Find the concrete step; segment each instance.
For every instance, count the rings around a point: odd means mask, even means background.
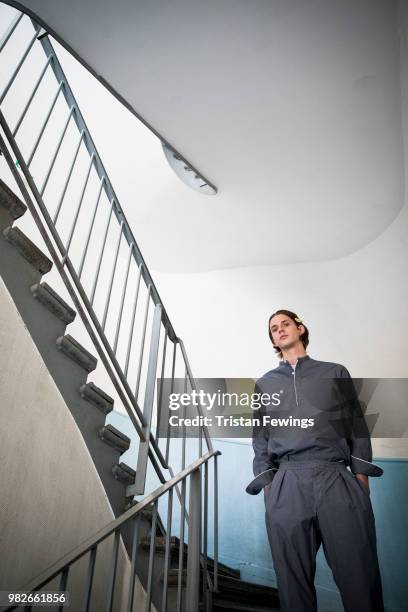
[[[272,587],[249,582],[233,577],[224,575],[219,572],[218,579],[219,594],[214,594],[214,603],[219,599],[223,601],[227,601],[236,604],[258,607],[269,606],[279,608],[279,598],[277,589]],[[213,581],[213,572],[209,569],[210,575]]]
[[[0,178],[0,207],[7,213],[8,217],[8,225],[22,216],[26,212],[27,208],[26,206]]]
[[[213,608],[214,612],[218,610],[234,610],[242,612],[280,612],[279,601],[276,593],[276,589],[271,589],[265,593],[265,597],[263,601],[255,601],[260,598],[257,593],[257,589],[260,585],[242,582],[241,600],[234,596],[230,598],[228,593],[224,593],[221,585],[219,585],[219,592],[213,594]],[[178,568],[170,568],[168,572],[168,580],[169,594],[173,591],[177,590],[179,578],[179,572]],[[184,589],[187,584],[187,570],[183,569],[181,573],[181,584]],[[164,572],[160,579],[163,584],[164,581]],[[204,610],[201,603],[199,610]],[[199,580],[202,581],[202,575]]]
[[[141,516],[146,520],[151,523],[152,523],[153,511],[153,504],[151,504],[143,509],[141,512]],[[125,506],[124,511],[126,511],[135,506],[139,503],[138,501],[133,498],[132,498],[127,497],[127,502]]]
[[[222,563],[218,562],[218,575],[234,578],[240,581],[240,573],[239,569],[235,569],[227,566]],[[170,536],[170,549],[172,556],[178,557],[180,545],[180,539],[176,536]],[[165,554],[166,540],[165,535],[160,537],[156,537],[155,542],[155,551],[159,554]],[[150,538],[143,538],[140,543],[143,548],[150,549]],[[207,559],[208,572],[213,572],[214,560],[208,556]],[[187,557],[188,545],[184,544],[184,553]]]
[[[239,580],[241,579],[240,574],[240,570],[238,569],[232,568],[218,561],[218,576],[224,576],[234,578]],[[211,557],[207,557],[207,565],[208,571],[213,573],[214,569],[214,559]]]
[[[107,394],[93,383],[90,382],[85,384],[80,387],[80,394],[82,398],[86,400],[97,408],[105,415],[109,414],[113,410],[114,404],[114,400]]]
[[[165,554],[166,542],[166,536],[155,537],[155,552]],[[180,542],[176,536],[170,536],[170,549],[173,551],[178,551]],[[141,546],[146,549],[150,549],[150,537],[145,537],[140,542]],[[185,549],[186,551],[186,546]]]
[[[99,434],[100,438],[110,446],[114,448],[121,454],[125,452],[129,449],[131,441],[130,438],[121,432],[112,425],[108,424],[99,429]]]
[[[69,334],[59,337],[56,341],[57,348],[72,360],[89,373],[96,369],[97,363],[97,359]]]
[[[128,484],[133,484],[135,481],[136,471],[129,466],[125,463],[121,462],[122,463],[116,464],[112,467],[112,473],[115,479]]]
[[[142,518],[152,526],[153,510],[153,504],[151,504],[144,508],[140,513]],[[156,536],[158,538],[165,536],[166,531],[165,527],[161,519],[159,514],[157,515]],[[137,500],[127,498],[127,503],[124,508],[124,511],[126,511],[138,504]],[[147,549],[142,545],[142,550],[146,551]],[[144,541],[144,537],[141,537],[140,542]],[[150,533],[149,536],[150,539]]]
[[[175,569],[169,569],[168,574],[168,584],[169,588],[173,587],[177,588],[178,584],[179,576],[179,572],[178,568],[173,568]],[[181,573],[181,583],[182,587],[185,587],[187,583],[187,570],[183,569]],[[161,578],[161,582],[164,582],[164,575],[162,574]]]
[[[34,298],[38,300],[43,305],[55,316],[68,325],[73,322],[76,316],[76,312],[45,282],[37,283],[31,286],[30,290]]]
[[[3,230],[3,234],[7,241],[16,248],[16,249],[42,276],[51,270],[52,264],[51,260],[17,227],[8,227]]]
[[[96,358],[64,330],[74,314],[67,304],[40,278],[52,268],[52,262],[20,229],[12,226],[13,222],[26,211],[25,206],[7,189],[0,184],[0,272],[6,287],[28,330],[46,366],[74,419],[91,456],[116,517],[123,514],[129,480],[134,477],[134,471],[124,463],[119,462],[119,455],[129,448],[130,442],[129,438],[109,425],[102,427],[106,415],[113,408],[113,400],[95,385],[87,382],[88,373],[94,370],[97,364]],[[157,604],[162,600],[159,577],[163,569],[164,557],[160,555],[155,561],[153,586],[153,601]],[[149,552],[139,548],[137,574],[146,589]],[[151,530],[152,520],[151,510],[147,509],[140,514],[147,520],[140,521],[140,538],[148,535]],[[128,553],[131,549],[132,539],[131,524],[125,524],[122,531]],[[158,536],[163,536],[164,528],[158,515],[156,530]]]

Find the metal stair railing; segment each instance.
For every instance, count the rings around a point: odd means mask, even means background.
[[[161,468],[167,469],[172,477],[174,473],[169,463],[170,436],[163,453],[152,431],[152,422],[156,375],[159,365],[164,373],[169,344],[173,345],[171,377],[175,377],[175,364],[183,367],[183,375],[192,389],[196,387],[182,342],[176,335],[122,208],[111,183],[47,33],[31,19],[35,34],[31,37],[7,83],[0,94],[0,122],[10,154],[7,161],[75,306],[140,439],[135,484],[129,486],[129,495],[144,494],[147,466],[149,458],[162,483],[165,479]],[[33,88],[27,94],[26,101],[12,129],[3,108],[12,93],[20,72],[38,44],[42,49],[45,59]],[[22,152],[27,144],[17,141],[45,78],[50,73],[55,76],[57,87],[34,142],[27,153]],[[59,187],[60,196],[55,207],[55,198],[46,194],[54,174],[60,179],[55,170],[68,132],[74,125],[79,132],[65,179]],[[77,202],[68,229],[60,224],[61,215],[68,210],[67,193],[71,185],[74,172],[78,173],[81,166],[86,169]],[[65,100],[68,109],[63,118],[59,107],[59,117],[62,121],[60,132],[55,141],[52,155],[48,155],[49,127],[61,99]],[[18,13],[0,42],[0,52],[4,49],[27,18]],[[82,232],[81,215],[86,208],[83,203],[91,191],[90,184],[98,180],[93,203],[90,207],[86,232]],[[201,426],[198,442],[198,454],[202,456],[204,439],[207,450],[213,450],[207,427]],[[87,266],[93,269],[93,281],[88,288],[83,281],[84,271]],[[46,155],[37,161],[45,134],[48,135]],[[135,341],[136,334],[135,321],[141,319],[139,351]],[[113,293],[120,294],[120,301],[115,305],[112,299]],[[99,233],[96,221],[99,216],[104,225]],[[140,297],[144,287],[145,303],[140,308]],[[147,365],[146,382],[142,384],[143,369]],[[127,250],[126,258],[119,256],[124,245]],[[43,175],[34,165],[48,168]],[[160,338],[163,338],[163,353],[159,355]],[[107,286],[103,287],[102,278],[109,278]],[[137,372],[131,371],[133,363],[137,363]],[[145,348],[150,330],[150,347]],[[114,243],[113,252],[109,252],[110,241]],[[129,279],[133,274],[133,288]],[[149,316],[152,321],[148,330]],[[122,339],[121,355],[119,344]],[[198,415],[202,413],[198,405]],[[3,149],[7,146],[3,140]]]
[[[121,516],[114,520],[63,557],[21,589],[29,596],[28,601],[20,605],[10,605],[5,612],[21,609],[32,611],[31,602],[38,602],[41,592],[55,579],[59,577],[59,590],[62,594],[66,592],[70,574],[76,562],[87,557],[87,577],[84,590],[81,594],[82,602],[81,610],[88,612],[91,608],[91,600],[96,577],[95,570],[98,546],[113,536],[112,553],[106,591],[106,612],[114,611],[114,601],[121,531],[125,526],[130,526],[132,543],[130,576],[127,594],[127,612],[132,612],[134,603],[136,581],[137,555],[139,540],[139,526],[142,512],[153,505],[152,526],[149,549],[148,586],[146,594],[145,611],[151,610],[151,593],[152,575],[155,556],[155,528],[159,498],[167,494],[167,530],[165,541],[162,606],[164,612],[167,608],[171,531],[171,523],[173,491],[177,484],[181,482],[184,489],[189,478],[190,492],[190,504],[189,537],[187,559],[187,581],[184,603],[178,597],[177,610],[198,611],[200,603],[200,581],[201,513],[201,469],[205,467],[204,482],[208,487],[208,462],[213,459],[215,469],[219,451],[213,451],[205,454],[164,484],[151,493]],[[216,589],[216,583],[213,584],[207,572],[207,581],[203,580],[202,588],[204,597],[202,601],[205,611],[210,610],[211,593]],[[178,592],[181,592],[182,572],[178,573]],[[214,495],[216,498],[217,481],[215,476],[214,483]],[[207,563],[206,551],[204,551],[204,563]],[[204,532],[209,527],[204,521]],[[216,565],[214,565],[214,576],[216,580]],[[206,512],[203,517],[209,517]]]
[[[184,528],[187,523],[189,536],[187,598],[189,612],[198,609],[199,573],[203,575],[203,598],[206,610],[211,610],[211,592],[217,589],[218,527],[217,456],[220,452],[214,451],[207,428],[201,425],[198,440],[198,459],[186,468],[186,436],[182,438],[182,469],[176,476],[169,462],[171,436],[167,437],[164,452],[152,431],[154,400],[161,393],[156,387],[156,376],[165,377],[166,368],[171,370],[170,379],[175,380],[177,371],[182,372],[186,388],[197,390],[183,343],[176,334],[72,92],[47,33],[28,17],[16,11],[16,16],[0,40],[0,55],[24,26],[30,23],[34,30],[17,61],[10,77],[0,93],[0,149],[21,192],[41,237],[108,375],[139,438],[136,480],[128,489],[128,496],[145,494],[147,465],[150,461],[162,485],[101,532],[101,540],[115,533],[114,555],[107,609],[112,610],[120,526],[133,520],[144,507],[153,501],[157,512],[157,499],[167,492],[169,496],[167,533],[166,538],[170,537],[173,490],[181,505],[178,597],[177,609],[181,611]],[[207,569],[208,509],[208,460],[214,458],[214,584]],[[46,62],[36,59],[37,77],[16,117],[8,118],[22,94],[14,89],[24,68],[39,48]],[[49,102],[41,122],[29,118],[31,110],[41,96],[43,85],[51,76],[55,77],[56,89],[47,88]],[[88,611],[98,539],[81,548],[80,557],[90,552],[87,597],[83,608]],[[73,209],[67,203],[69,191],[80,168],[84,170],[76,205]],[[27,123],[38,131],[29,149],[22,134]],[[68,555],[61,570],[61,590],[66,584],[73,557]],[[56,138],[50,137],[51,125],[59,119],[61,126]],[[188,513],[186,507],[186,477],[191,477]],[[134,573],[137,538],[135,529],[131,568]],[[201,503],[201,467],[204,463],[204,504]],[[56,169],[62,159],[65,166],[64,181]],[[72,213],[69,223],[60,221],[68,210]],[[44,582],[42,578],[29,588],[38,590]],[[53,182],[58,191],[59,198],[49,189]],[[93,202],[89,204],[92,182],[94,186]],[[73,147],[72,139],[73,129],[78,133]],[[166,586],[163,591],[164,611],[167,591]],[[171,478],[166,480],[163,470],[167,470]],[[144,307],[139,306],[144,292]],[[85,223],[82,216],[85,211],[88,216]],[[109,279],[104,288],[102,279]],[[196,412],[203,416],[199,405]],[[146,347],[150,333],[150,345]],[[130,602],[134,595],[129,593]]]

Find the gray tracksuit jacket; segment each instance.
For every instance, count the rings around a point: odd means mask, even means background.
[[[294,370],[289,362],[282,360],[278,367],[268,372],[256,382],[254,393],[279,396],[279,405],[263,406],[259,409],[260,425],[253,428],[253,445],[254,451],[253,470],[255,478],[247,488],[247,493],[256,494],[271,480],[270,473],[276,470],[280,462],[286,460],[304,460],[344,461],[354,473],[361,473],[371,476],[380,476],[383,470],[372,463],[372,449],[369,431],[349,371],[342,365],[329,362],[317,361],[307,355],[299,358]],[[271,426],[269,421],[264,425],[264,415],[269,415],[269,419],[280,418],[307,419],[313,418],[314,427],[287,427],[283,428]]]

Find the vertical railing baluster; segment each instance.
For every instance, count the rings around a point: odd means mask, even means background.
[[[54,56],[49,56],[40,74],[32,91],[22,112],[17,122],[13,131],[13,137],[15,137],[24,119],[26,114],[37,91],[39,86],[40,85],[48,67]]]
[[[182,487],[182,502],[181,500],[182,508],[182,527],[180,537],[179,568],[177,600],[177,612],[181,612],[182,608],[183,580],[184,543],[184,538],[186,495],[186,479],[183,480],[184,490]],[[183,406],[183,411],[182,418],[183,418],[182,435],[181,471],[185,468],[186,450],[185,428],[184,421],[187,407]],[[185,393],[187,388],[186,377],[186,373],[185,371],[183,393]],[[188,523],[189,529],[190,531],[190,523]],[[190,496],[191,494],[191,488],[190,490]]]
[[[103,256],[110,224],[111,219],[114,205],[114,200],[112,200],[110,206],[109,214],[107,220],[106,226],[105,227],[104,236],[99,255],[95,277],[93,286],[92,288],[90,301],[92,306],[94,300],[95,294],[100,272],[101,264]]]
[[[144,494],[149,447],[154,397],[155,393],[158,355],[160,336],[160,330],[162,315],[162,308],[161,304],[157,304],[154,311],[148,364],[147,371],[145,391],[143,413],[146,425],[143,432],[145,439],[144,441],[140,440],[139,445],[135,482],[133,490],[134,494]]]
[[[69,571],[69,567],[67,567],[61,572],[61,576],[58,591],[62,593],[63,592],[67,591],[67,586]],[[62,604],[58,606],[58,612],[64,612],[64,607]]]
[[[71,118],[74,112],[74,107],[71,107],[62,132],[56,148],[49,167],[46,174],[41,188],[39,193],[42,196],[48,183],[49,179],[59,152],[64,138]]]
[[[77,208],[72,225],[70,230],[66,248],[67,253],[68,253],[71,243],[76,227],[77,222],[82,205],[86,189],[88,184],[91,171],[93,166],[95,154],[92,154],[86,176],[81,193],[81,194]]]
[[[94,207],[90,225],[88,229],[86,242],[84,248],[81,258],[78,271],[78,276],[80,280],[82,272],[88,249],[91,235],[93,231],[94,224],[100,200],[105,179],[103,176],[100,181],[100,185],[97,198]]]
[[[199,456],[202,456],[202,438],[203,428],[201,424],[199,426]]]
[[[137,402],[139,391],[141,374],[144,352],[144,348],[146,333],[148,316],[150,304],[151,288],[150,283],[147,289],[147,293],[145,311],[143,327],[142,337],[140,345],[140,350],[138,366],[137,377],[135,389],[135,393],[134,394]]]
[[[208,561],[207,557],[208,553],[208,461],[204,465],[204,505],[203,528],[203,543],[202,547],[203,551],[203,595],[204,609],[207,610],[207,596],[208,592],[207,587],[208,565]]]
[[[189,511],[188,546],[187,563],[186,609],[190,611],[198,611],[199,607],[200,565],[201,505],[201,472],[199,467],[190,474]]]
[[[170,548],[171,538],[172,511],[173,497],[173,488],[170,488],[168,495],[167,518],[167,524],[165,544],[165,556],[164,560],[163,581],[162,612],[167,612],[167,603],[168,581],[168,576],[170,564],[170,558],[171,552]]]
[[[184,362],[186,366],[190,380],[190,381],[194,381],[194,378],[191,372],[191,368],[190,368],[188,360],[183,341],[179,338],[178,341],[182,354]],[[208,429],[207,428],[203,428],[203,430],[208,450],[211,451],[213,450],[211,439],[208,433]],[[198,408],[201,414],[201,407],[202,406],[198,405]]]
[[[154,503],[153,510],[151,530],[150,539],[149,558],[148,567],[148,577],[146,591],[146,599],[145,612],[150,612],[151,610],[152,581],[153,577],[154,562],[155,552],[155,545],[157,524],[158,502],[157,498]]]
[[[83,271],[94,229],[102,192],[105,191],[110,208],[96,271],[90,303],[69,259],[61,273],[65,282],[65,269],[71,276],[66,283],[70,290],[70,283],[74,280],[74,301],[80,302],[76,289],[88,312],[82,316],[86,326],[89,315],[99,335],[91,336],[100,354],[104,352],[97,346],[100,338],[114,368],[114,374],[109,373],[116,384],[116,375],[126,389],[135,323],[142,274],[147,287],[147,296],[145,309],[135,392],[132,402],[135,410],[140,410],[137,406],[144,360],[147,324],[151,299],[155,308],[153,319],[145,389],[143,415],[146,424],[143,431],[138,430],[140,436],[145,436],[145,442],[140,442],[135,488],[144,493],[149,452],[156,471],[164,481],[156,457],[164,464],[157,442],[150,443],[153,406],[158,361],[161,323],[165,330],[160,378],[164,378],[166,365],[167,335],[173,343],[172,389],[174,382],[178,339],[162,307],[158,293],[147,269],[142,270],[143,260],[130,228],[117,201],[111,184],[73,97],[49,40],[41,42],[48,57],[14,128],[13,137],[18,133],[49,66],[51,65],[59,86],[27,162],[8,132],[7,137],[12,149],[17,151],[14,158],[21,159],[24,173],[48,225],[50,231],[60,251],[64,254],[64,247],[55,226],[64,203],[82,144],[86,146],[91,157],[89,168],[69,232],[65,250],[66,258],[75,236],[93,164],[100,180],[100,186],[79,267],[79,279]],[[189,520],[186,505],[186,478],[182,479],[179,563],[179,579],[177,587],[177,606],[180,611],[183,604],[184,572],[184,535],[186,520],[189,521],[186,601],[188,610],[197,609],[199,598],[201,529],[203,528],[204,569],[203,573],[204,603],[206,607],[210,598],[207,593],[208,571],[208,466],[205,462],[204,494],[201,490],[201,470],[197,469],[190,475]],[[47,172],[39,196],[37,186],[28,169],[41,143],[42,152],[43,136],[61,91],[71,109]],[[62,146],[72,116],[81,134],[53,219],[49,215],[42,199]],[[105,250],[111,227],[112,212],[121,223],[102,319],[92,309],[105,255]],[[133,257],[138,264],[138,275],[131,320],[131,327],[126,354],[125,375],[115,359],[121,332],[124,304],[127,298],[130,269]],[[119,272],[118,259],[123,237],[127,240],[130,248],[123,285],[113,345],[106,338],[104,332],[108,316],[112,318],[112,289]],[[171,553],[171,531],[173,488],[169,492],[165,560],[165,576],[162,602],[166,612],[168,576]],[[109,579],[107,609],[111,611],[113,607],[120,541],[120,530],[114,532],[112,565]],[[218,589],[218,482],[216,456],[214,457],[214,579]],[[158,500],[155,499],[149,559],[146,610],[150,607],[155,551],[155,529],[158,516]],[[133,612],[136,575],[136,557],[140,516],[137,514],[133,536],[131,575],[128,604],[128,612]],[[85,610],[89,612],[97,547],[90,549],[86,587]],[[5,97],[38,35],[38,29],[1,98]],[[180,343],[186,369],[184,382],[195,388],[181,340]],[[9,28],[9,33],[0,42],[0,50],[4,47],[22,16],[21,14]],[[182,470],[186,463],[186,429],[184,425],[182,444]],[[61,575],[60,587],[66,589],[69,567]],[[158,420],[162,410],[162,384],[158,392]],[[166,463],[168,463],[170,451],[170,435],[166,441]],[[204,495],[204,526],[201,525],[202,495]],[[202,456],[202,430],[200,426],[199,452]],[[125,389],[130,397],[132,392]]]
[[[108,592],[107,601],[106,612],[112,612],[113,608],[115,585],[117,569],[118,561],[118,556],[120,540],[120,531],[119,529],[114,532],[114,539],[112,555],[112,560],[109,578],[108,581]]]
[[[37,38],[38,33],[41,29],[39,28],[35,30],[35,33],[29,43],[12,75],[4,89],[0,97],[0,104],[3,102],[13,83],[18,73],[29,53]]]
[[[174,341],[173,346],[172,372],[171,375],[171,386],[170,393],[173,393],[174,385],[175,368],[176,358],[177,343],[178,342]],[[170,424],[168,419],[167,425],[167,429],[166,446],[165,460],[167,464],[169,463],[170,441]]]
[[[62,205],[66,192],[69,183],[76,161],[84,135],[84,130],[80,134],[79,142],[78,142],[72,162],[70,167],[64,187],[54,215],[53,220],[54,225],[56,224]]]
[[[198,457],[202,456],[202,441],[203,427],[200,422],[198,430]],[[201,410],[201,406],[199,401],[198,399],[197,414],[198,415],[200,415],[202,411]],[[190,381],[192,386],[194,385],[193,384],[191,380]]]
[[[130,330],[128,344],[126,354],[126,358],[124,372],[126,379],[127,377],[129,364],[132,344],[134,331],[134,326],[138,299],[140,284],[141,275],[143,264],[141,263],[138,269],[138,275],[136,283],[136,287],[134,300],[132,312]]]
[[[87,574],[85,592],[85,598],[84,609],[83,607],[84,612],[89,612],[90,608],[90,604],[92,595],[92,591],[94,574],[96,557],[97,550],[97,546],[94,546],[90,551]]]
[[[176,611],[181,612],[182,606],[183,578],[184,543],[185,524],[186,514],[186,478],[183,478],[182,483],[181,490],[180,511],[180,539],[179,548],[178,571],[177,596]]]
[[[218,477],[217,454],[214,457],[214,591],[218,592]]]
[[[208,594],[208,608],[207,612],[212,612],[213,608],[213,593],[212,589],[209,589]]]
[[[157,416],[157,428],[161,427],[160,426],[162,408],[163,392],[163,388],[164,384],[163,382],[165,371],[166,354],[167,342],[167,330],[168,329],[164,328],[164,335],[165,333],[163,345],[162,362],[160,376],[160,388],[158,389]]]
[[[115,332],[115,336],[114,340],[113,351],[116,354],[119,336],[122,318],[124,303],[127,289],[130,266],[132,259],[134,246],[132,242],[130,245],[128,259],[125,276],[120,304],[119,313],[118,319]]]
[[[1,52],[14,32],[16,28],[21,20],[24,14],[20,11],[13,19],[3,36],[0,40],[0,52]]]
[[[140,524],[140,520],[141,514],[139,513],[133,521],[132,547],[131,552],[131,560],[129,594],[128,599],[127,612],[133,612],[135,589],[136,578],[138,541]]]
[[[117,264],[118,256],[123,235],[123,221],[121,221],[119,229],[119,234],[117,243],[115,251],[114,260],[110,280],[108,287],[108,293],[106,298],[106,302],[102,322],[102,329],[105,330],[105,327],[108,313],[110,304],[112,290],[116,269]]]
[[[30,167],[31,163],[38,148],[40,142],[49,120],[58,98],[61,91],[64,86],[64,81],[60,81],[57,91],[53,99],[50,107],[47,114],[42,126],[41,127],[39,134],[30,154],[27,162],[27,166]]]
[[[182,471],[185,468],[186,464],[186,428],[185,424],[186,412],[186,407],[187,406],[183,405],[183,412],[182,417],[183,421],[182,430],[182,446],[181,463],[181,467]],[[183,393],[185,394],[187,391],[187,370],[185,370],[184,382],[184,386]]]

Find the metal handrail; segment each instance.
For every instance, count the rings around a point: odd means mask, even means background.
[[[168,519],[166,541],[166,561],[168,565],[173,494],[175,490],[181,506],[179,569],[183,568],[184,525],[189,527],[189,554],[186,598],[191,608],[198,605],[199,573],[203,573],[204,602],[207,603],[207,593],[217,589],[218,530],[218,491],[217,458],[219,451],[214,451],[207,427],[200,426],[199,458],[189,466],[185,468],[186,438],[182,439],[182,469],[176,476],[169,462],[170,435],[166,442],[166,451],[164,457],[151,430],[156,377],[159,364],[159,339],[163,327],[164,339],[160,378],[164,378],[167,341],[173,342],[172,377],[174,381],[178,346],[181,354],[185,384],[189,383],[193,390],[196,386],[183,342],[176,335],[142,255],[60,64],[46,32],[31,20],[35,32],[0,97],[1,102],[9,96],[21,66],[26,62],[39,37],[46,60],[13,130],[0,109],[0,122],[7,144],[0,133],[0,148],[20,190],[48,251],[91,340],[140,440],[135,484],[128,487],[128,495],[144,494],[148,459],[152,465],[162,485],[131,509],[42,573],[26,589],[37,590],[60,573],[60,589],[64,589],[68,579],[69,567],[81,556],[90,552],[87,583],[87,610],[90,600],[97,547],[100,542],[115,533],[114,550],[109,586],[108,609],[112,609],[121,527],[126,522],[136,520],[144,508],[153,502],[156,520],[158,499],[168,491],[169,496]],[[30,153],[25,157],[16,138],[49,68],[57,80],[57,87]],[[31,169],[60,97],[66,101],[69,112],[44,177],[39,185]],[[75,123],[79,138],[55,209],[52,214],[45,201],[46,190],[71,123]],[[65,243],[58,228],[70,182],[78,163],[80,150],[85,147],[88,154],[85,178],[81,186],[79,198]],[[109,214],[98,253],[97,270],[90,296],[86,290],[81,278],[88,255],[96,217],[101,208],[102,195],[107,198]],[[79,265],[75,266],[70,256],[91,174],[96,172],[99,184],[98,194],[85,239]],[[103,258],[112,219],[119,231],[115,241],[114,254],[102,316],[97,316],[94,305]],[[112,291],[118,268],[118,257],[123,239],[127,241],[126,271],[122,287],[113,343],[109,341],[105,332],[111,304]],[[141,280],[147,290],[141,346],[137,371],[136,392],[132,390],[129,372]],[[124,368],[120,365],[117,352],[127,294],[129,275],[133,263],[136,267],[137,277],[130,314],[130,329]],[[214,463],[214,584],[207,568],[208,462],[212,458]],[[201,554],[200,528],[202,513],[198,497],[202,495],[199,472],[201,464],[205,464],[204,485],[204,550]],[[143,360],[148,351],[149,361],[146,379],[143,412],[138,404]],[[0,52],[11,38],[22,18],[22,13],[15,18],[0,42]],[[144,351],[150,302],[155,306],[149,350]],[[134,579],[136,569],[137,528],[135,525],[131,561],[131,572]],[[190,475],[190,508],[186,510],[186,484]],[[130,580],[129,611],[134,598],[134,580]],[[181,605],[182,584],[180,571],[178,586],[179,610]],[[208,450],[203,454],[202,442],[203,434]],[[167,589],[165,581],[163,600],[165,610]],[[150,579],[153,564],[151,551],[149,563]],[[161,468],[167,469],[170,477],[167,481]],[[151,581],[147,591],[148,601],[151,595]]]
[[[138,403],[140,376],[144,351],[140,351],[136,394],[132,391],[128,378],[128,367],[133,335],[139,283],[142,278],[148,291],[147,307],[150,299],[161,308],[161,321],[166,335],[175,346],[180,345],[181,354],[190,384],[194,387],[194,381],[183,343],[176,335],[142,255],[107,174],[54,49],[45,31],[41,31],[39,39],[47,60],[14,130],[10,129],[4,115],[0,111],[0,122],[15,157],[19,164],[55,245],[55,250],[47,235],[46,243],[76,308],[121,399],[141,442],[138,462],[139,466],[137,488],[133,487],[132,493],[144,494],[148,455],[153,462],[157,473],[158,463],[174,475],[168,463],[169,451],[169,440],[164,457],[151,430],[152,405],[145,404],[143,413]],[[58,82],[58,89],[27,161],[16,141],[15,136],[23,121],[40,83],[49,66]],[[66,102],[70,111],[41,187],[38,187],[29,169],[60,93]],[[80,138],[53,218],[44,202],[44,193],[67,130],[71,117],[77,127]],[[84,145],[90,157],[88,171],[66,246],[62,240],[56,226],[73,170],[76,166],[79,149]],[[80,280],[102,191],[110,203],[110,211],[102,244],[93,289],[89,298]],[[91,170],[95,171],[101,183],[78,272],[68,256]],[[105,328],[122,235],[129,245],[129,262],[122,296],[120,317],[117,324],[113,347],[106,337]],[[102,320],[96,315],[93,305],[98,278],[112,216],[116,218],[120,230]],[[131,259],[137,264],[139,278],[132,316],[125,370],[119,364],[116,354]],[[213,449],[207,428],[203,425],[200,429],[200,456],[202,452],[202,431],[209,450]],[[32,205],[30,209],[44,239],[46,234],[40,218],[34,214]],[[20,20],[21,16],[15,19],[3,47],[13,33]],[[12,170],[21,188],[21,179],[12,163]],[[13,84],[9,82],[1,97],[5,98]],[[35,41],[35,36],[30,42],[28,50],[24,55],[25,60]],[[36,35],[39,31],[39,25],[31,19]],[[146,309],[143,343],[146,331],[147,313]],[[15,79],[18,70],[13,73],[11,81]],[[153,368],[149,376],[156,376]],[[153,398],[150,393],[149,400],[152,404]],[[154,462],[152,452],[158,458]],[[163,481],[161,470],[158,477]],[[145,444],[146,435],[150,443]]]
[[[6,31],[3,36],[0,40],[0,52],[1,52],[15,30],[21,20],[23,16],[23,13],[17,13],[11,23],[9,27]]]
[[[150,448],[149,449],[149,457],[156,472],[163,485],[157,489],[138,504],[137,508],[133,508],[110,524],[113,528],[132,517],[134,513],[143,509],[152,499],[155,494],[158,498],[170,488],[171,496],[170,505],[174,488],[181,504],[181,517],[180,550],[182,551],[184,536],[184,522],[189,523],[189,516],[185,508],[185,475],[212,457],[214,457],[214,583],[211,579],[206,562],[207,549],[205,545],[204,554],[200,554],[200,564],[204,573],[206,583],[210,592],[218,590],[217,578],[218,558],[218,490],[217,457],[222,452],[212,450],[175,476],[170,466],[168,468],[172,478],[166,481]],[[38,213],[34,207],[26,187],[13,163],[11,156],[0,133],[0,148],[8,163],[40,231],[48,250],[56,265],[65,284],[69,287],[69,280],[63,265],[60,261],[51,240],[42,224]],[[89,576],[93,577],[96,549],[92,549],[88,571]],[[87,329],[94,344],[98,346],[98,339],[87,322],[86,324]],[[73,299],[74,305],[81,315],[82,305],[74,294]],[[66,584],[67,576],[64,569],[61,575],[60,590],[64,590],[62,585]],[[0,123],[7,132],[8,127],[0,110]],[[206,470],[205,479],[205,501],[208,495],[207,482],[208,475]],[[170,530],[168,521],[166,541],[166,547],[168,547]],[[163,588],[163,600],[165,604],[167,594],[167,589]],[[44,585],[42,573],[33,583],[39,581]],[[182,480],[183,487],[181,495],[177,485]],[[103,361],[109,375],[109,362]],[[90,578],[88,596],[89,598],[92,582]],[[208,519],[208,513],[204,514],[205,525]],[[187,362],[186,373],[191,372]],[[181,590],[181,573],[180,571],[179,582]],[[126,399],[122,394],[121,399],[125,403]],[[132,561],[133,572],[135,567],[134,559]],[[31,583],[24,590],[31,589]],[[168,560],[168,549],[166,548],[166,557]],[[129,593],[129,598],[133,598],[133,594]],[[117,387],[120,395],[122,391]],[[134,582],[132,582],[132,589],[134,589]],[[100,532],[95,537],[100,536]],[[69,554],[74,554],[74,550]],[[42,587],[38,586],[37,590]]]
[[[68,570],[70,566],[92,550],[95,557],[97,547],[100,543],[113,534],[120,534],[120,528],[125,524],[136,518],[143,510],[152,504],[156,504],[157,500],[164,494],[173,490],[176,485],[198,470],[204,463],[206,467],[210,459],[215,458],[222,453],[218,450],[209,452],[197,459],[171,479],[166,482],[149,494],[142,500],[123,514],[106,525],[95,534],[88,538],[20,589],[28,593],[32,593],[38,591],[56,577]],[[195,543],[192,553],[193,557],[199,553],[199,544]],[[10,612],[20,606],[12,606],[7,608],[6,612]],[[115,548],[117,548],[117,541],[115,540]],[[216,565],[214,565],[214,576],[216,569]]]
[[[40,42],[47,58],[52,58],[51,66],[58,83],[63,81],[66,85],[63,90],[63,94],[69,108],[75,107],[74,120],[80,133],[84,132],[84,143],[90,156],[95,155],[95,169],[100,179],[104,178],[104,183],[103,188],[109,201],[114,201],[119,205],[112,211],[116,214],[119,224],[123,221],[124,227],[124,235],[129,245],[134,245],[135,255],[138,265],[142,265],[142,274],[147,286],[151,284],[152,290],[152,297],[154,304],[161,304],[163,308],[163,321],[169,329],[169,336],[174,342],[177,337],[160,297],[159,293],[151,276],[141,252],[138,246],[130,226],[119,204],[119,200],[115,192],[86,124],[63,70],[61,65],[58,60],[56,53],[48,36],[41,36]],[[34,27],[38,27],[32,19]]]

